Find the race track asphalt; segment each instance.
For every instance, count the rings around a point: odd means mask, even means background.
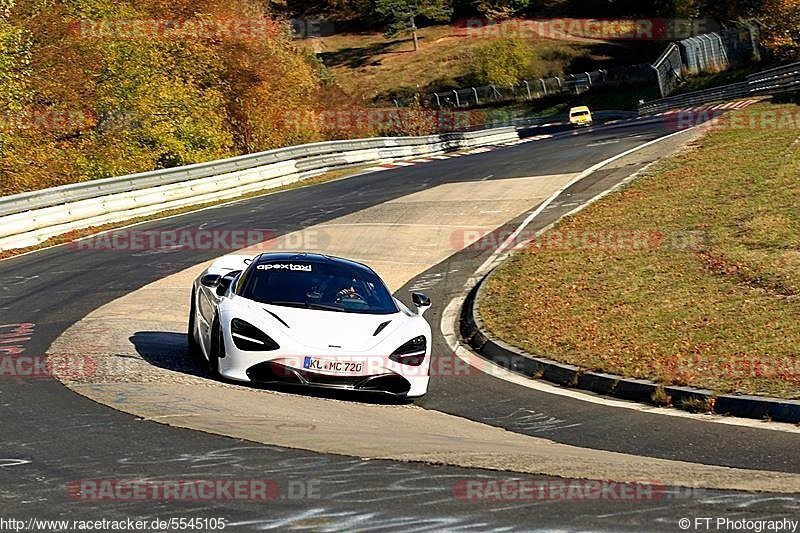
[[[716,491],[672,492],[655,502],[584,501],[472,502],[454,497],[453,484],[462,479],[501,479],[509,476],[497,472],[358,459],[264,446],[139,420],[78,396],[53,379],[29,379],[4,376],[0,384],[0,422],[4,445],[0,457],[0,517],[92,519],[134,517],[224,517],[243,530],[286,529],[291,525],[313,531],[366,529],[402,531],[520,529],[675,531],[678,517],[727,515],[745,517],[790,516],[800,508],[800,498]],[[419,405],[509,429],[579,446],[711,464],[800,473],[796,434],[706,423],[615,408],[548,395],[483,375],[465,380],[449,377],[434,378],[429,395]],[[562,137],[287,191],[142,225],[140,229],[229,229],[260,228],[284,234],[443,183],[574,172],[668,132],[661,123]],[[33,323],[36,331],[25,345],[25,354],[42,354],[62,332],[94,309],[154,281],[219,255],[219,251],[177,250],[162,254],[78,250],[62,246],[1,262],[0,324]],[[267,503],[235,501],[190,502],[116,501],[73,501],[66,492],[67,483],[84,478],[266,478],[276,480],[287,497],[290,483],[318,483],[318,497],[283,498]],[[460,252],[398,291],[407,300],[407,289],[434,274],[446,281],[427,288],[436,302],[444,302],[489,252]],[[623,176],[600,172],[568,193],[536,225],[544,223]],[[430,312],[431,323],[438,325],[440,306]],[[444,339],[437,335],[434,348],[445,351]]]

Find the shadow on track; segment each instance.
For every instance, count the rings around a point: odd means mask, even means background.
[[[195,355],[189,354],[186,334],[181,333],[150,331],[135,332],[129,339],[140,356],[147,362],[156,367],[209,380],[213,380],[204,357],[199,354]],[[270,390],[289,394],[351,402],[382,405],[407,405],[413,403],[412,400],[379,393],[369,392],[326,389],[283,384],[246,384],[224,379],[218,380],[228,384],[249,388]]]

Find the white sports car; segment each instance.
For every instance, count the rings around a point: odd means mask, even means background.
[[[207,360],[211,373],[235,381],[267,384],[282,383],[317,387],[379,392],[402,397],[419,397],[427,393],[431,353],[431,328],[422,315],[431,305],[430,299],[422,293],[412,293],[412,300],[418,311],[413,312],[393,297],[380,277],[367,266],[348,260],[315,254],[271,253],[254,256],[228,255],[216,261],[195,281],[192,292],[188,336],[190,351],[201,354]]]

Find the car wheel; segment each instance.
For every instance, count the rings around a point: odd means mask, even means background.
[[[214,318],[212,326],[210,348],[208,367],[213,378],[220,378],[219,367],[219,360],[222,355],[223,357],[225,348],[223,335],[218,316]]]
[[[195,336],[196,332],[196,291],[194,288],[192,292],[189,317],[187,336],[188,352],[191,357],[201,357],[202,351],[198,342],[197,341]]]

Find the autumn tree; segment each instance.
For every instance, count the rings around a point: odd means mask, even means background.
[[[385,32],[387,37],[392,37],[403,34],[412,36],[415,51],[419,50],[417,19],[421,17],[431,21],[449,21],[453,12],[451,0],[375,0],[375,13],[390,22]]]
[[[502,19],[507,18],[525,9],[529,6],[530,0],[472,0],[472,7],[481,14],[491,19]]]
[[[31,0],[0,0],[0,107],[6,120],[0,131],[0,195],[130,173],[187,164],[320,139],[318,128],[313,123],[300,130],[288,126],[287,116],[295,111],[320,107],[320,67],[291,40],[289,23],[276,21],[262,0],[233,0],[223,3],[210,0],[77,0],[69,2],[42,2]],[[114,33],[113,22],[138,20],[187,21],[268,21],[275,21],[276,31],[267,34],[238,32],[230,25],[215,35],[173,35],[162,33],[139,37]],[[104,35],[83,33],[85,28],[106,21],[113,29]],[[63,125],[54,118],[65,115],[79,118]],[[45,119],[35,123],[29,119],[32,111]]]
[[[760,18],[763,25],[762,31],[763,43],[775,58],[784,61],[797,60],[800,55],[800,0],[764,0],[763,13]]]

